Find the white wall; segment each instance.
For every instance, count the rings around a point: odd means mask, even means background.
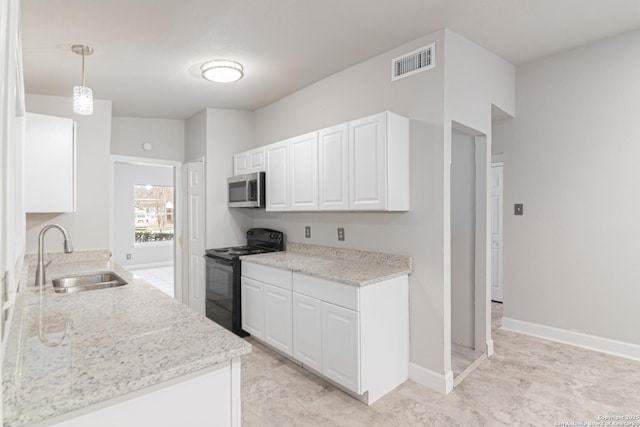
[[[404,213],[271,213],[260,211],[254,213],[254,225],[268,227],[284,231],[288,241],[409,255],[415,260],[410,285],[411,362],[440,374],[444,373],[444,342],[442,218],[443,134],[443,63],[442,48],[444,33],[440,31],[363,62],[322,80],[275,103],[255,111],[255,145],[259,146],[386,110],[392,111],[410,118],[411,145],[410,149],[411,211]],[[436,41],[436,68],[393,82],[390,77],[391,60],[397,56]],[[345,242],[338,242],[336,227],[345,227]],[[304,225],[312,226],[311,239],[304,238]]]
[[[185,150],[184,157],[185,161],[191,161],[200,159],[205,157],[207,146],[207,125],[206,121],[207,113],[206,109],[201,111],[188,119],[187,118],[185,129]]]
[[[481,137],[476,139],[477,194],[476,199],[476,239],[475,348],[481,351],[486,351],[489,356],[493,353],[493,343],[491,338],[490,293],[491,268],[490,263],[490,198],[489,179],[491,155],[492,127],[492,117],[496,111],[502,117],[515,115],[515,66],[450,30],[445,30],[445,55],[444,146],[443,166],[445,171],[443,178],[443,189],[444,207],[443,224],[444,259],[443,263],[444,277],[445,336],[451,336],[451,274],[450,197],[451,131],[453,126],[466,129],[472,134]],[[450,358],[445,356],[445,371],[450,372]],[[450,348],[445,348],[445,355],[450,354]]]
[[[495,123],[495,138],[501,140],[504,147],[505,208],[504,239],[504,316],[510,318],[640,345],[640,219],[640,127],[638,123],[640,102],[640,30],[524,65],[517,68],[518,116],[515,120]],[[514,203],[524,203],[524,216],[514,216],[511,209]]]
[[[452,134],[451,196],[451,341],[474,349],[475,321],[475,233],[476,211],[475,196],[476,188],[475,176],[476,168],[475,137],[459,131],[454,130]]]
[[[209,108],[206,111],[206,158],[205,162],[206,174],[206,229],[207,233],[206,242],[206,248],[216,248],[228,246],[235,246],[246,242],[246,232],[252,225],[252,211],[247,209],[229,209],[227,205],[227,178],[233,175],[232,154],[250,149],[253,145],[253,115],[250,111]]]
[[[26,253],[37,253],[37,239],[40,229],[46,224],[57,223],[67,227],[75,250],[109,249],[109,203],[110,173],[109,168],[111,121],[111,100],[94,100],[94,115],[84,116],[74,114],[72,110],[72,98],[38,95],[26,95],[26,110],[30,112],[72,118],[77,122],[77,181],[77,211],[73,213],[57,214],[27,214],[27,246]],[[62,238],[51,231],[45,243],[45,251],[62,252]]]
[[[134,197],[134,185],[152,185],[174,187],[174,172],[172,166],[157,166],[133,164],[116,162],[114,166],[114,218],[113,222],[114,232],[113,259],[121,265],[145,265],[152,264],[173,263],[174,247],[174,241],[165,242],[135,243],[135,220]],[[126,253],[131,254],[131,260],[126,259]]]
[[[156,119],[123,117],[113,117],[111,133],[111,154],[127,156],[180,161],[184,160],[186,151],[185,142],[185,120]],[[146,142],[152,143],[151,151],[145,151],[141,145]]]

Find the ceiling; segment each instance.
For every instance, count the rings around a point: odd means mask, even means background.
[[[34,94],[70,96],[73,86],[81,83],[81,58],[70,51],[71,44],[89,44],[96,52],[86,59],[86,81],[97,99],[112,99],[114,116],[185,119],[206,107],[254,110],[277,100],[340,70],[446,26],[516,65],[640,27],[640,0],[249,0],[23,0],[22,42],[26,92]],[[232,84],[210,83],[199,77],[199,66],[209,59],[233,59],[244,64],[245,78]]]

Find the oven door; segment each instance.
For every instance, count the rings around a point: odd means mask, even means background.
[[[235,288],[235,270],[234,266],[237,262],[215,257],[205,256],[206,262],[206,317],[210,319],[229,330],[233,330],[234,306],[234,300],[236,295]]]

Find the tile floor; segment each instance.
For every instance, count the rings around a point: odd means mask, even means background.
[[[597,423],[601,415],[640,415],[640,363],[608,355],[506,331],[499,330],[501,306],[494,304],[493,318],[495,353],[492,358],[484,361],[447,396],[436,393],[409,380],[371,406],[364,405],[322,380],[249,338],[254,352],[242,358],[242,421],[244,426],[350,426],[553,426],[560,421],[580,421]]]
[[[164,267],[159,267],[139,269],[131,269],[130,272],[153,285],[168,295],[174,298],[174,270],[173,266],[162,266]]]

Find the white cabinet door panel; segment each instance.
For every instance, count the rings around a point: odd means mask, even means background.
[[[264,341],[288,355],[292,355],[292,294],[290,290],[286,290],[265,284],[263,284],[264,302]]]
[[[305,210],[318,210],[318,136],[317,132],[312,132],[289,140],[289,158],[290,186],[289,209],[298,211]]]
[[[264,315],[263,308],[264,304],[263,291],[263,284],[248,278],[242,277],[241,282],[241,300],[242,322],[242,327],[244,330],[257,338],[262,339],[264,335]]]
[[[322,362],[323,366],[322,373],[327,377],[350,390],[360,394],[360,364],[359,313],[354,311],[322,302]]]
[[[289,183],[288,162],[288,142],[284,141],[266,146],[266,211],[283,211],[288,209],[288,187]]]
[[[384,210],[386,206],[386,140],[385,114],[379,114],[374,116],[349,122],[349,154],[350,162],[349,177],[350,185],[349,191],[350,199],[350,208],[354,210]]]
[[[319,131],[319,208],[321,210],[348,210],[349,206],[348,191],[349,191],[348,126],[347,123]]]
[[[322,310],[322,304],[320,300],[293,293],[293,357],[310,368],[320,372],[322,368],[322,338],[321,334]]]
[[[25,132],[25,158],[24,188],[25,196],[24,203],[26,212],[74,212],[76,208],[76,190],[75,123],[72,119],[31,113],[26,113]]]

